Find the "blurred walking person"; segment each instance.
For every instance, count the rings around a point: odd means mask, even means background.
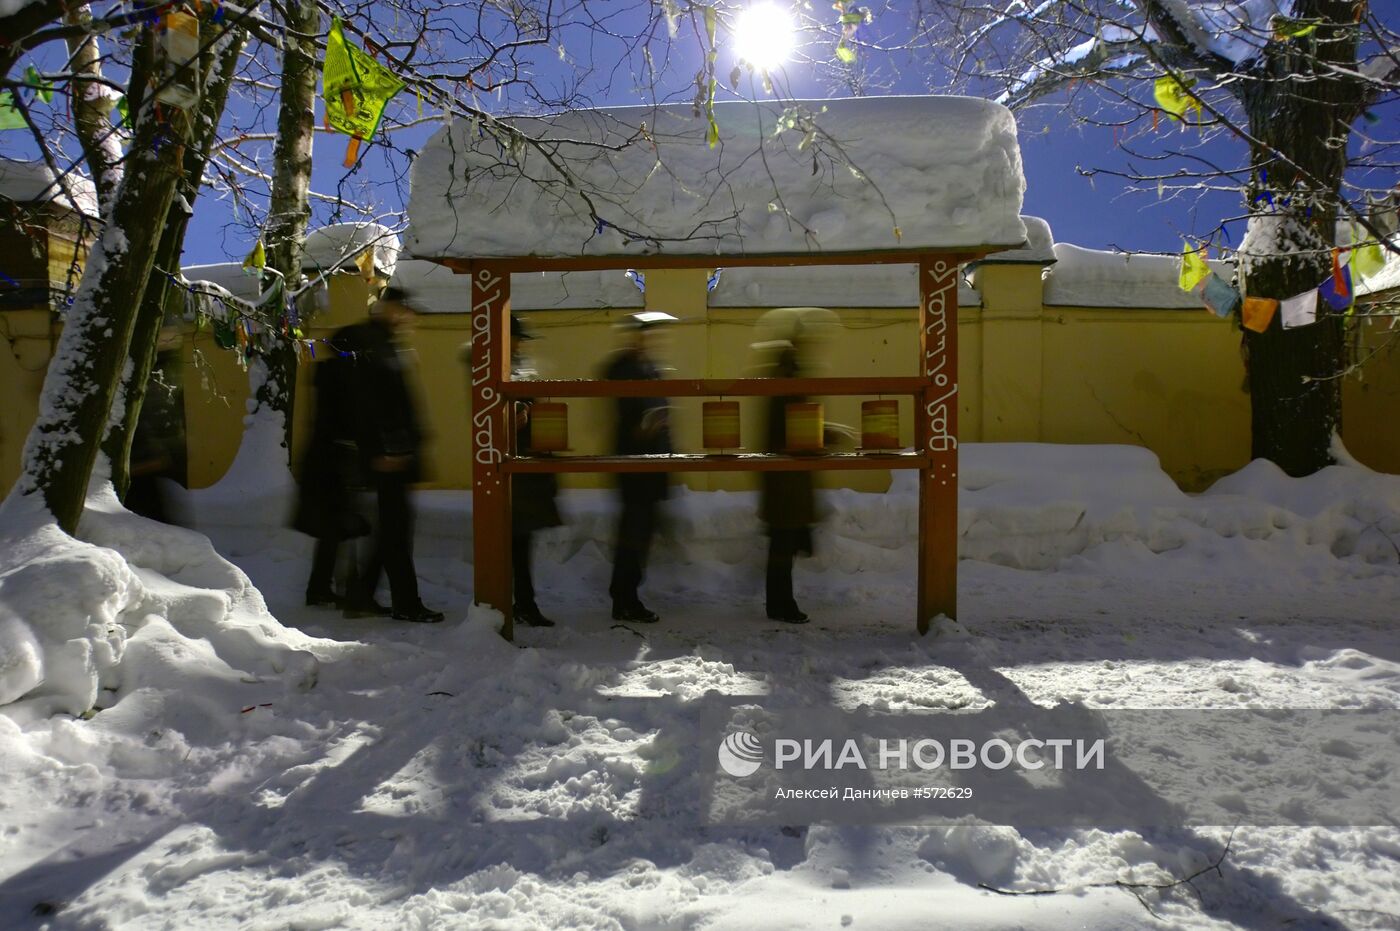
[[[397,341],[411,331],[416,315],[410,293],[392,284],[382,292],[367,321],[341,329],[333,338],[333,347],[347,363],[345,392],[359,461],[377,498],[377,517],[371,555],[346,601],[345,615],[351,617],[391,615],[394,619],[427,623],[442,622],[444,615],[422,605],[413,558],[414,514],[410,497],[411,485],[422,476],[421,447],[424,438]],[[392,606],[387,610],[374,599],[380,576],[388,576]]]
[[[514,592],[513,619],[530,626],[549,627],[556,623],[541,613],[537,605],[531,565],[534,533],[538,530],[562,525],[557,505],[558,481],[553,473],[524,473],[513,476],[512,483],[512,558]],[[517,381],[529,381],[537,376],[524,344],[536,338],[520,318],[511,315],[511,379]],[[522,455],[532,451],[533,399],[518,399],[516,409],[516,448]]]
[[[813,556],[813,527],[817,519],[813,471],[763,471],[760,500],[760,519],[764,522],[769,540],[765,577],[766,614],[770,619],[793,624],[807,623],[810,617],[796,604],[792,572],[797,555]],[[786,308],[772,312],[760,321],[760,328],[769,330],[772,338],[753,345],[762,354],[761,373],[770,378],[798,378],[810,376],[810,358],[817,348],[819,333],[836,321],[835,314],[821,308]],[[765,451],[783,454],[791,451],[787,436],[788,405],[807,401],[803,395],[769,397],[766,407]],[[833,425],[824,428],[826,433],[841,432]]]
[[[344,607],[346,595],[358,584],[359,567],[352,551],[340,590],[336,591],[335,580],[343,543],[368,534],[371,526],[355,506],[357,493],[366,485],[354,437],[353,410],[348,398],[349,361],[335,353],[315,364],[313,379],[314,415],[311,436],[300,467],[298,501],[292,527],[317,539],[305,595],[305,604],[316,607]]]
[[[659,622],[659,616],[644,605],[639,596],[655,532],[660,504],[669,495],[669,480],[666,472],[623,472],[617,476],[620,505],[611,582],[612,616],[615,620],[643,623]],[[669,400],[662,396],[617,398],[613,452],[618,455],[653,455],[673,453],[669,421]],[[601,376],[609,380],[656,380],[662,376],[656,360],[664,327],[678,318],[654,310],[630,315],[623,324],[627,334],[627,344],[611,356]]]

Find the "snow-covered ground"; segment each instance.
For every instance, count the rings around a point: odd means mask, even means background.
[[[0,685],[11,655],[64,656],[41,636],[45,612],[86,618],[65,636],[108,644],[108,659],[92,661],[100,711],[86,719],[59,713],[42,689],[0,710],[0,928],[959,928],[1400,928],[1400,828],[1019,829],[974,821],[934,826],[725,826],[706,823],[716,744],[730,723],[755,713],[826,709],[927,712],[1079,702],[1091,708],[1400,708],[1400,479],[1344,465],[1298,482],[1258,462],[1200,496],[1182,495],[1141,449],[1013,445],[964,448],[960,630],[920,639],[912,632],[913,500],[905,478],[887,495],[832,493],[815,558],[798,564],[798,597],[815,622],[794,628],[762,619],[762,547],[748,494],[679,494],[645,594],[664,622],[629,630],[606,615],[608,495],[581,491],[564,498],[571,524],[541,541],[537,570],[541,604],[561,626],[519,631],[516,646],[500,640],[470,604],[467,495],[443,492],[422,495],[418,561],[426,602],[450,613],[441,627],[350,620],[301,605],[309,541],[277,526],[286,486],[239,484],[197,496],[193,509],[228,565],[191,534],[148,525],[98,500],[82,535],[125,556],[61,541],[14,520],[0,558]],[[1199,873],[1191,884],[1160,890],[1113,883],[1164,884]]]

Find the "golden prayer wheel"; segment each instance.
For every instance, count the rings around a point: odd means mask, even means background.
[[[736,449],[741,446],[740,433],[740,404],[736,401],[707,401],[702,404],[702,445],[708,449]]]
[[[530,411],[530,443],[532,452],[559,452],[569,449],[568,434],[568,411],[567,404],[558,402],[533,402]]]
[[[865,449],[875,450],[899,448],[899,414],[898,401],[892,399],[862,401],[861,417],[862,435],[861,447]]]
[[[785,405],[786,451],[791,452],[819,452],[824,450],[824,420],[823,405],[818,402],[795,402]]]

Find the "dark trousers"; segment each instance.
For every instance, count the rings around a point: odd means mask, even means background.
[[[638,589],[644,577],[652,539],[656,528],[658,498],[628,493],[624,490],[617,529],[613,571],[609,591],[615,604],[625,606],[639,603]]]
[[[413,513],[409,497],[409,483],[403,476],[391,473],[374,475],[378,506],[378,518],[371,555],[361,577],[357,600],[364,604],[373,598],[381,573],[388,576],[392,605],[395,610],[407,611],[419,607],[420,601],[412,552],[414,526]]]
[[[799,551],[810,551],[810,531],[802,528],[770,528],[766,576],[766,606],[770,611],[795,606],[792,576],[795,557]]]
[[[532,580],[531,563],[533,532],[517,530],[513,533],[512,544],[512,567],[514,587],[514,604],[519,607],[535,607],[535,593]]]
[[[324,595],[333,591],[334,576],[337,565],[341,540],[337,537],[323,537],[317,539],[313,555],[311,572],[307,585],[307,595]]]

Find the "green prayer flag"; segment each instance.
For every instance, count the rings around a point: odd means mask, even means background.
[[[1317,20],[1302,20],[1277,15],[1273,20],[1275,38],[1284,39],[1296,39],[1311,35],[1321,23]]]
[[[23,116],[14,104],[12,92],[8,91],[0,91],[0,130],[11,129],[26,129],[28,125]]]
[[[34,90],[37,97],[47,104],[51,103],[54,95],[52,85],[44,79],[33,65],[28,65],[25,70],[24,79],[25,84]]]
[[[326,108],[326,122],[330,128],[359,139],[371,139],[377,130],[386,104],[406,85],[396,75],[345,38],[340,19],[334,18],[331,26],[323,68],[323,97]]]

